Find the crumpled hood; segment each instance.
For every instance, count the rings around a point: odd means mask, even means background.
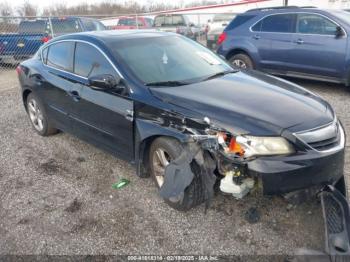
[[[290,132],[296,132],[310,129],[324,125],[331,122],[334,118],[332,109],[326,101],[298,86],[281,79],[260,73],[255,71],[250,72],[238,72],[214,79],[189,85],[174,87],[161,87],[151,88],[151,92],[157,97],[164,101],[208,117],[215,124],[229,131],[236,133],[249,133],[255,135],[280,135],[285,129]]]

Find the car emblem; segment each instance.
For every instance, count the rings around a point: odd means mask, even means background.
[[[26,45],[23,43],[18,43],[17,46],[21,48],[22,48]]]

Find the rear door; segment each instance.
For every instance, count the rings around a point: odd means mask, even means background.
[[[252,41],[258,51],[260,58],[260,67],[263,69],[282,71],[288,68],[290,52],[292,51],[293,47],[292,42],[296,15],[288,13],[278,14],[269,15],[261,20],[253,26],[251,27],[252,35]]]
[[[83,138],[106,149],[114,152],[126,159],[130,160],[133,159],[133,103],[128,95],[119,93],[115,90],[94,90],[88,86],[88,78],[103,74],[108,74],[120,78],[115,68],[102,52],[95,47],[87,43],[77,41],[75,49],[74,68],[74,73],[80,77],[80,81],[76,83],[72,91],[75,95],[75,105],[71,114],[73,121],[74,132]]]
[[[69,118],[69,115],[75,105],[70,96],[70,92],[74,85],[75,80],[72,75],[73,67],[74,42],[65,41],[63,42],[53,43],[43,50],[43,54],[42,58],[44,63],[44,67],[43,74],[35,76],[36,85],[38,86],[37,90],[42,93],[41,95],[44,99],[50,119],[52,119],[56,122],[55,125],[60,129],[67,130],[71,130],[71,122]]]
[[[347,36],[336,37],[337,24],[328,18],[320,14],[300,13],[297,20],[297,32],[294,36],[293,41],[293,51],[290,57],[292,70],[299,73],[304,74],[320,75],[328,77],[341,77],[344,71],[345,65],[345,56],[347,44]]]

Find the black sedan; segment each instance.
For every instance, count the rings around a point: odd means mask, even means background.
[[[231,194],[236,198],[242,198],[252,190],[263,189],[263,193],[299,196],[307,192],[340,192],[346,194],[343,172],[344,160],[345,134],[342,127],[330,105],[320,97],[292,83],[254,71],[237,71],[219,57],[199,44],[179,35],[154,31],[137,31],[111,32],[105,31],[69,35],[57,38],[45,44],[34,57],[20,64],[17,70],[22,88],[24,106],[35,130],[41,135],[46,136],[61,131],[68,132],[135,164],[140,177],[152,176],[160,190],[160,195],[173,207],[180,210],[187,210],[212,198],[217,184],[221,191]]]
[[[253,71],[237,71],[219,57],[201,45],[180,35],[153,31],[103,31],[68,35],[56,38],[45,44],[34,57],[20,64],[17,68],[25,108],[35,131],[44,137],[62,131],[71,133],[136,165],[139,177],[152,176],[162,196],[168,204],[179,210],[187,210],[204,202],[208,204],[217,188],[239,199],[244,198],[250,191],[262,188],[263,194],[279,194],[294,199],[320,193],[328,228],[327,234],[329,241],[327,251],[335,253],[350,252],[347,229],[347,224],[350,220],[343,172],[344,162],[345,134],[341,125],[330,105],[320,97],[296,85],[281,79]],[[331,231],[333,221],[338,221],[339,232]]]

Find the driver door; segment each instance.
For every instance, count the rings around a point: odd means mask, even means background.
[[[79,136],[98,146],[113,152],[128,160],[133,159],[133,102],[128,95],[123,95],[114,90],[96,90],[91,88],[88,84],[88,78],[91,77],[106,74],[119,78],[120,77],[112,65],[106,58],[103,53],[93,46],[87,43],[77,42],[75,47],[74,64],[74,74],[80,76],[80,81],[76,83],[72,91],[76,105],[71,115],[75,132]]]
[[[336,36],[336,33],[338,25],[324,16],[317,14],[301,13],[297,15],[296,32],[293,39],[293,50],[290,56],[290,61],[291,71],[313,75],[321,75],[327,77],[342,77],[345,65],[345,57],[347,41],[346,36]]]

